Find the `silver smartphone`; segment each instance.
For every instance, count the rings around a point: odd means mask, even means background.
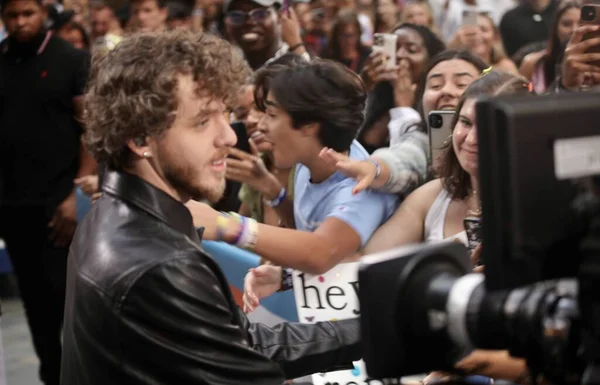
[[[451,140],[452,131],[453,129],[452,122],[455,112],[450,110],[445,110],[443,111],[431,111],[428,116],[429,153],[430,164],[432,165],[434,170],[437,170],[439,165],[440,160],[439,159],[443,151],[444,146]]]
[[[373,36],[373,44],[372,49],[375,51],[380,51],[385,53],[388,58],[386,65],[386,69],[393,69],[396,65],[397,37],[395,34],[383,33],[375,33]]]

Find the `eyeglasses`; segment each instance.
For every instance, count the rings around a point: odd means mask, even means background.
[[[270,9],[266,8],[258,8],[249,12],[239,11],[231,11],[226,14],[226,20],[230,25],[239,26],[243,25],[249,19],[255,23],[262,22],[270,16]]]

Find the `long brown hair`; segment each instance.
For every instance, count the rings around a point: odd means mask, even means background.
[[[333,22],[327,41],[327,44],[323,51],[323,58],[331,59],[338,61],[342,59],[341,54],[339,39],[342,34],[343,30],[346,25],[354,25],[355,28],[358,35],[355,48],[358,55],[359,55],[367,48],[361,43],[360,36],[362,33],[362,27],[359,21],[357,13],[351,9],[342,9],[337,15]]]
[[[465,102],[470,99],[485,95],[489,95],[494,96],[512,94],[533,94],[529,82],[523,77],[503,72],[491,71],[470,84],[463,94],[457,106],[452,122],[453,131],[454,130]],[[440,164],[439,173],[444,188],[453,199],[460,200],[464,199],[472,192],[471,179],[467,171],[462,168],[454,150],[453,142],[450,138],[445,145]]]

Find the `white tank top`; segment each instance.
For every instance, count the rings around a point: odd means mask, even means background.
[[[452,241],[461,242],[466,245],[468,244],[467,236],[465,231],[460,232],[444,239],[444,228],[445,220],[448,208],[452,200],[448,193],[445,189],[442,189],[431,206],[426,216],[424,226],[424,242],[431,242]]]

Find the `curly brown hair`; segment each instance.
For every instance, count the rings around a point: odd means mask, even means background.
[[[173,123],[178,105],[177,89],[179,75],[191,75],[197,84],[197,94],[224,101],[230,106],[240,86],[248,76],[249,69],[239,51],[225,41],[212,36],[178,30],[159,33],[142,33],[126,38],[111,51],[94,56],[87,92],[85,96],[84,123],[86,130],[85,138],[87,146],[96,160],[115,170],[121,170],[128,165],[130,151],[127,145],[130,140],[144,144],[148,137],[160,137]]]
[[[456,108],[451,125],[453,130],[457,123],[463,106],[465,101],[485,95],[494,96],[517,94],[522,94],[536,95],[531,89],[530,84],[525,78],[512,74],[503,72],[491,71],[470,84],[463,94]],[[438,176],[440,177],[444,188],[453,199],[460,200],[465,199],[471,192],[472,188],[470,175],[462,168],[454,150],[453,142],[451,139],[446,142],[442,153]]]

